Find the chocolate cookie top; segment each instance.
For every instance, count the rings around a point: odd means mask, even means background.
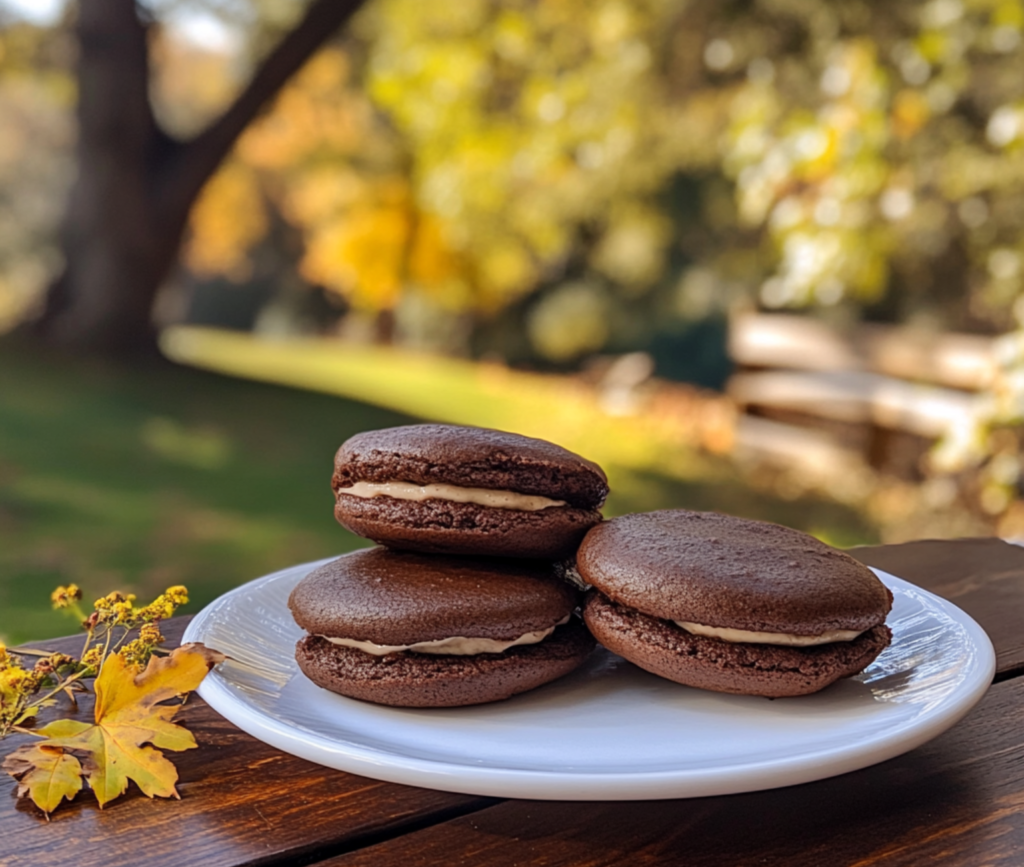
[[[550,628],[572,613],[579,600],[579,592],[556,575],[553,564],[547,562],[419,555],[376,548],[350,553],[315,570],[293,589],[288,604],[297,623],[310,633],[388,645],[403,645],[458,636],[511,640],[529,632]]]
[[[658,618],[752,631],[813,635],[832,629],[865,630],[883,622],[891,606],[891,593],[867,567],[845,554],[801,532],[778,525],[712,513],[670,510],[621,516],[594,527],[586,536],[577,554],[577,568],[584,579],[614,601]]]
[[[576,508],[599,509],[608,493],[607,479],[599,466],[561,447],[546,441],[495,430],[435,424],[422,424],[363,432],[348,439],[337,452],[332,483],[335,491],[359,481],[377,482],[402,481],[420,484],[444,483],[465,487],[475,487],[537,495],[565,501]]]

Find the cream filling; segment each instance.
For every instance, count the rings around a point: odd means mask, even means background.
[[[555,628],[568,622],[569,615],[552,627],[527,633],[513,640],[500,640],[459,636],[415,643],[408,645],[383,645],[351,639],[321,636],[333,644],[357,649],[376,656],[405,651],[443,655],[473,655],[483,653],[500,653],[514,646],[536,644],[554,632]]]
[[[748,631],[736,629],[716,627],[684,621],[672,621],[688,632],[698,635],[717,638],[732,643],[751,643],[801,647],[848,641],[852,641],[862,633],[854,630],[830,630],[818,635],[802,635]]]
[[[463,487],[447,484],[418,485],[410,482],[392,481],[379,483],[360,481],[350,487],[338,489],[338,493],[364,498],[386,496],[402,500],[421,501],[429,499],[439,499],[462,503],[469,503],[496,508],[524,511],[537,511],[552,507],[563,506],[565,502],[534,495],[528,495],[510,491]]]

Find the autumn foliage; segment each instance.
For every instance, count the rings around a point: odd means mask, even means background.
[[[159,647],[164,641],[158,624],[188,600],[185,587],[172,587],[145,606],[135,606],[135,597],[114,592],[97,600],[87,617],[80,607],[81,591],[76,585],[58,588],[51,596],[54,607],[79,618],[86,635],[80,659],[67,654],[8,649],[0,645],[0,739],[13,731],[41,739],[18,748],[6,757],[1,767],[18,780],[18,797],[28,796],[47,815],[65,799],[72,800],[87,783],[101,807],[125,792],[130,780],[147,796],[176,797],[177,770],[160,750],[180,751],[197,746],[190,732],[172,721],[180,705],[166,702],[194,690],[212,667],[225,659],[223,654],[197,643],[181,646],[166,656]],[[78,696],[87,691],[84,681],[94,677],[95,704],[92,724],[74,719],[56,719],[38,728],[28,727],[41,709],[57,706],[60,693],[76,708]],[[22,658],[38,657],[33,669],[24,668]]]
[[[95,711],[93,724],[75,720],[56,720],[33,732],[41,741],[20,747],[6,758],[2,767],[19,780],[18,796],[28,796],[47,814],[57,808],[63,799],[72,800],[87,782],[101,807],[125,792],[130,780],[147,796],[176,797],[177,769],[159,750],[181,751],[197,746],[191,733],[171,721],[180,705],[160,703],[195,690],[212,666],[223,660],[224,656],[198,643],[179,647],[166,657],[152,657],[142,673],[118,653],[107,657],[95,682]]]
[[[1008,74],[1021,53],[1024,3],[1006,2],[859,4],[810,3],[800,11],[759,3],[523,3],[479,0],[454,7],[385,0],[368,7],[353,35],[321,52],[279,97],[271,114],[251,127],[194,214],[188,261],[201,272],[241,275],[273,208],[302,233],[299,268],[307,281],[339,294],[359,310],[390,310],[417,298],[449,312],[495,313],[532,296],[536,310],[524,322],[539,354],[565,361],[676,319],[700,318],[744,297],[770,307],[876,303],[895,292],[899,316],[921,309],[957,327],[1010,328],[1024,256],[1014,226],[1024,114],[1019,76]]]

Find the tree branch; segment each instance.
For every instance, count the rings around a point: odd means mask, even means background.
[[[263,61],[246,87],[226,111],[192,140],[176,148],[160,191],[160,197],[172,222],[184,220],[192,203],[202,187],[228,154],[245,128],[303,65],[363,4],[363,0],[314,0],[302,21],[286,35]]]

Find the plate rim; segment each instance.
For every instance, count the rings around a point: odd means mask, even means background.
[[[873,765],[910,751],[952,727],[980,701],[992,683],[996,663],[995,650],[987,633],[972,617],[950,601],[883,570],[869,567],[889,588],[922,595],[964,629],[976,653],[968,677],[929,714],[880,731],[845,748],[831,747],[774,759],[751,761],[723,768],[671,769],[661,771],[605,772],[560,770],[550,771],[446,762],[373,747],[290,726],[239,700],[221,675],[206,677],[197,692],[211,708],[246,733],[285,752],[334,769],[395,783],[471,795],[539,800],[640,800],[699,797],[764,790],[824,779]],[[186,627],[181,643],[202,640],[203,626],[219,606],[261,584],[299,570],[310,571],[337,558],[293,565],[254,579],[221,595],[202,609]]]

